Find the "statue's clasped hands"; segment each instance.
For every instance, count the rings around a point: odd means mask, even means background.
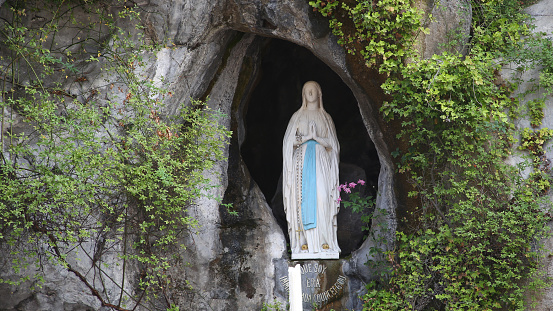
[[[328,149],[328,148],[332,148],[331,147],[325,139],[318,136],[317,137],[316,128],[316,123],[313,121],[312,120],[309,124],[309,134],[305,141],[307,141],[311,139],[315,140],[318,143]]]
[[[311,121],[310,120],[309,125],[308,135],[304,136],[299,136],[299,139],[296,141],[295,146],[296,147],[310,140],[314,140],[325,147],[326,148],[330,148],[330,147],[326,141],[326,140],[321,138],[317,136],[316,129],[316,125],[315,121]]]
[[[310,121],[309,124],[309,132],[308,136],[307,136],[305,141],[307,141],[313,139],[316,141],[317,141],[316,130],[316,125],[314,121]]]

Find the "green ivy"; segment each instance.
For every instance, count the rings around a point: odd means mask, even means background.
[[[523,162],[513,167],[505,163],[515,150],[517,132],[513,121],[524,115],[521,103],[529,96],[549,86],[552,67],[550,51],[551,41],[539,34],[533,34],[518,1],[506,0],[472,1],[473,17],[470,41],[466,45],[467,54],[445,52],[422,60],[413,45],[423,15],[413,7],[412,3],[400,0],[381,1],[310,1],[312,6],[330,19],[330,28],[350,53],[362,52],[360,56],[369,68],[375,66],[389,77],[381,86],[390,99],[382,105],[381,112],[384,120],[397,119],[403,127],[397,137],[408,147],[396,151],[398,172],[413,185],[409,195],[419,204],[410,207],[411,221],[398,233],[395,248],[385,256],[392,271],[389,276],[368,284],[368,294],[364,296],[365,310],[524,310],[526,289],[547,286],[538,269],[539,260],[543,257],[538,241],[547,235],[550,203],[545,195],[550,185],[548,162],[544,157],[543,144],[552,137],[549,129],[522,132],[522,149],[531,151],[531,163]],[[519,81],[506,82],[501,77],[502,66],[508,63],[518,64],[520,71],[535,68],[542,63],[540,79],[530,91],[515,96]],[[541,124],[545,96],[550,94],[549,88],[542,92],[543,97],[526,105],[533,126]],[[532,171],[527,177],[522,174],[529,167]]]
[[[397,71],[408,53],[408,49],[422,23],[422,11],[414,8],[408,0],[353,1],[353,6],[350,1],[324,0],[316,1],[309,1],[310,5],[324,16],[330,17],[330,27],[334,35],[338,36],[338,43],[344,46],[349,53],[360,53],[365,60],[368,67],[377,67],[381,73],[389,73]],[[337,17],[346,15],[350,18],[346,21],[342,21]]]

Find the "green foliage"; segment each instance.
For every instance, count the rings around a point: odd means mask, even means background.
[[[527,70],[539,70],[539,78],[530,80],[531,85],[519,96],[523,98],[529,95],[533,96],[527,103],[527,108],[531,123],[534,128],[540,126],[544,116],[543,109],[545,106],[546,98],[552,94],[553,84],[553,56],[550,52],[553,48],[553,42],[545,37],[541,34],[529,34],[522,39],[519,45],[511,49],[505,53],[505,59],[511,61],[517,65],[517,71],[521,73]]]
[[[365,180],[359,180],[358,183],[352,182],[347,182],[339,186],[341,194],[340,200],[342,201],[342,205],[346,208],[352,209],[353,212],[360,214],[361,219],[364,224],[361,230],[369,231],[371,223],[373,216],[372,210],[374,209],[375,201],[372,196],[362,196],[360,192],[365,183]],[[352,190],[357,186],[358,186],[356,190]]]
[[[221,114],[208,108],[204,103],[192,99],[191,105],[182,105],[174,116],[162,116],[164,100],[173,95],[145,76],[146,56],[155,54],[160,46],[147,43],[141,31],[138,8],[124,6],[116,13],[99,4],[77,1],[69,4],[53,1],[41,5],[25,7],[23,2],[9,0],[2,10],[9,16],[0,26],[2,44],[11,58],[1,60],[2,98],[0,105],[3,111],[2,128],[10,128],[3,140],[0,165],[0,243],[16,258],[29,258],[14,260],[13,271],[19,274],[33,259],[39,268],[45,260],[60,265],[81,279],[104,306],[119,310],[132,309],[160,292],[164,294],[170,281],[167,272],[175,258],[168,255],[171,250],[181,246],[182,237],[198,225],[187,213],[187,208],[210,187],[211,181],[202,174],[217,161],[224,159],[223,152],[230,134],[219,122]],[[33,28],[26,17],[29,9],[55,12],[45,26]],[[93,279],[97,275],[121,289],[118,297],[108,297]],[[105,84],[98,86],[88,82],[87,71],[95,66],[102,67]],[[141,272],[137,288],[126,279],[126,266],[138,266]],[[67,259],[79,253],[90,259],[88,270],[81,270]],[[116,275],[104,262],[115,253],[121,266]],[[72,42],[56,41],[68,29],[74,29]],[[136,29],[128,32],[119,27],[120,23],[135,23]],[[24,280],[10,280],[0,281],[16,284]]]
[[[376,282],[374,281],[367,285],[368,290],[367,294],[363,296],[364,306],[364,310],[372,311],[383,310],[411,310],[412,307],[403,301],[400,296],[393,291],[380,288],[378,288]]]
[[[535,158],[539,158],[545,154],[544,146],[545,142],[553,138],[553,130],[547,128],[543,128],[536,131],[532,131],[531,129],[525,128],[521,134],[521,145],[518,149],[524,150],[528,150]]]
[[[273,303],[263,303],[261,311],[282,311],[290,309],[288,308],[283,307],[280,302],[275,300]]]
[[[543,235],[546,216],[540,206],[540,190],[535,183],[524,181],[516,169],[504,164],[504,159],[511,151],[513,127],[504,112],[513,104],[506,91],[493,83],[494,68],[490,59],[478,59],[468,56],[463,60],[445,54],[440,57],[442,63],[434,62],[436,58],[418,63],[418,71],[404,71],[405,80],[384,86],[396,100],[383,107],[384,114],[399,117],[410,116],[403,121],[402,137],[409,137],[410,149],[404,154],[398,170],[408,174],[414,188],[412,196],[420,199],[421,207],[415,210],[413,216],[420,221],[413,234],[399,234],[397,256],[400,264],[395,269],[392,282],[401,293],[404,304],[420,310],[430,303],[443,304],[452,310],[522,308],[523,290],[517,282],[518,278],[532,276],[536,270],[536,252],[532,246],[534,239]],[[405,96],[410,96],[410,105],[397,104],[405,101]]]
[[[347,182],[338,186],[340,194],[339,200],[344,208],[347,208],[358,214],[363,224],[362,229],[366,234],[364,238],[372,241],[372,245],[369,250],[369,255],[373,258],[378,258],[382,259],[386,247],[388,242],[386,237],[390,235],[390,229],[386,221],[380,221],[388,216],[387,210],[381,209],[375,209],[375,199],[371,196],[364,195],[365,181],[360,179],[356,182]],[[375,260],[365,263],[371,268],[373,275],[385,278],[389,275],[390,269],[384,260]]]
[[[551,185],[549,175],[551,169],[550,162],[545,155],[544,144],[552,138],[553,138],[553,130],[546,128],[534,131],[527,128],[521,133],[521,144],[519,147],[520,150],[527,150],[530,154],[533,168],[533,172],[529,174],[528,182],[533,183],[537,190],[544,194],[549,190]]]
[[[530,280],[529,287],[544,287],[547,283],[539,275],[538,263],[542,255],[537,241],[547,235],[545,223],[549,220],[550,201],[543,196],[550,187],[549,167],[542,145],[553,136],[550,129],[523,132],[521,149],[530,151],[532,164],[524,162],[516,166],[507,165],[505,160],[514,150],[516,133],[513,119],[521,116],[520,103],[529,95],[542,90],[543,97],[528,104],[528,113],[534,126],[541,124],[545,96],[550,95],[550,72],[553,68],[550,51],[551,41],[538,34],[532,34],[518,1],[509,0],[472,1],[473,14],[472,33],[465,55],[447,52],[424,59],[419,58],[412,44],[414,34],[421,23],[421,16],[408,2],[396,1],[357,1],[353,9],[350,1],[339,2],[311,1],[312,6],[331,19],[330,25],[334,33],[350,52],[365,51],[362,55],[368,67],[378,66],[379,71],[389,77],[381,87],[391,99],[380,108],[385,120],[397,119],[403,126],[397,138],[405,142],[407,147],[394,153],[398,170],[413,186],[408,195],[420,204],[411,208],[410,222],[405,222],[405,232],[398,232],[395,249],[385,255],[392,270],[389,279],[383,278],[368,285],[368,294],[364,296],[365,310],[412,310],[435,309],[458,310],[524,310],[524,280]],[[512,95],[518,85],[503,81],[499,73],[506,62],[518,64],[520,71],[534,68],[543,63],[540,78],[536,86],[518,96]],[[348,19],[341,18],[337,13],[340,7],[350,14]],[[390,35],[400,33],[399,41],[394,46]],[[530,166],[533,171],[525,178],[521,173]],[[393,18],[386,14],[394,12],[407,19]]]
[[[354,5],[348,4],[352,1],[325,0],[309,1],[315,11],[320,11],[323,16],[330,17],[330,26],[333,33],[339,38],[338,43],[344,46],[349,53],[359,53],[365,58],[367,67],[377,67],[381,73],[389,73],[397,70],[408,53],[408,49],[421,25],[422,12],[412,6],[409,0],[385,0],[375,1],[369,0],[355,1]],[[337,17],[346,15],[350,18],[346,21],[342,21]]]
[[[167,309],[167,311],[180,311],[180,308],[177,306],[173,304],[171,304],[170,308]]]

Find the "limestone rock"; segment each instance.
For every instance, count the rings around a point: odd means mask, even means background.
[[[386,223],[390,231],[382,235],[392,244],[396,225],[395,212],[397,205],[394,184],[394,171],[387,139],[379,128],[377,108],[359,82],[353,78],[346,63],[346,55],[329,31],[325,20],[314,13],[305,0],[180,0],[172,1],[153,0],[138,2],[144,13],[145,33],[150,40],[169,44],[156,55],[147,55],[149,68],[144,74],[173,93],[166,101],[165,114],[171,115],[192,98],[209,98],[209,106],[228,115],[221,122],[234,131],[227,153],[229,160],[204,173],[218,185],[210,194],[232,204],[231,209],[238,212],[237,216],[231,215],[215,199],[203,198],[190,208],[191,215],[198,220],[200,228],[184,242],[190,249],[181,251],[182,265],[172,267],[173,299],[183,310],[259,310],[263,303],[277,301],[286,304],[287,292],[280,279],[286,275],[289,263],[285,235],[276,220],[260,187],[242,158],[242,149],[248,135],[245,117],[253,103],[249,101],[262,74],[261,63],[263,47],[268,46],[266,37],[285,40],[304,47],[333,71],[350,91],[359,108],[354,114],[372,141],[375,158],[364,155],[363,161],[378,163],[372,166],[370,174],[376,176],[373,186],[377,187],[376,210],[387,212],[373,220],[372,228],[378,228],[377,224]],[[77,278],[55,267],[47,267],[45,286],[41,289],[31,290],[26,283],[18,287],[0,286],[0,310],[102,310],[98,302]],[[335,304],[350,309],[360,309],[362,303],[358,297],[364,290],[364,284],[374,276],[364,262],[371,259],[368,251],[375,241],[367,240],[357,250],[351,245],[351,257],[333,262],[333,273],[347,276],[347,293]],[[428,35],[421,46],[424,56],[436,53],[440,42],[445,41],[447,32],[463,22],[465,17],[459,12],[461,2],[448,2],[440,14],[440,7],[434,7],[436,22],[430,27],[441,35]],[[86,68],[91,74],[87,85],[100,86],[105,82],[100,74],[101,62]],[[117,258],[115,253],[105,261],[117,272]],[[101,93],[106,98],[117,98],[115,93],[104,87]],[[129,278],[137,277],[138,267],[130,267],[127,272]],[[116,297],[119,289],[108,285],[105,290]],[[347,179],[364,175],[353,168]],[[367,146],[364,142],[352,140],[350,145]],[[340,106],[336,106],[336,114],[340,113]]]
[[[542,0],[531,6],[525,9],[525,12],[531,16],[534,19],[533,24],[537,27],[533,30],[536,32],[544,32],[548,38],[553,38],[553,0]]]
[[[430,58],[435,54],[440,54],[444,52],[464,54],[467,50],[466,45],[470,37],[470,28],[472,20],[472,10],[470,1],[460,0],[417,0],[415,2],[417,7],[423,10],[426,14],[426,19],[424,25],[428,30],[428,35],[420,31],[417,35],[416,46],[422,58]]]
[[[553,0],[542,0],[524,10],[534,19],[533,24],[537,27],[532,31],[545,33],[548,38],[553,40]],[[521,73],[516,70],[517,66],[513,64],[503,68],[502,74],[506,79],[511,78],[515,75],[523,81],[520,86],[517,92],[523,92],[532,87],[531,79],[539,79],[539,73],[538,68]],[[530,296],[535,296],[537,305],[531,310],[536,311],[545,311],[550,309],[553,304],[553,292],[552,288],[546,288],[537,292],[530,292],[527,296],[529,303],[533,303]],[[553,128],[553,96],[548,96],[545,101],[544,116],[540,128]],[[542,270],[548,278],[553,276],[553,261],[551,255],[546,255],[542,262]],[[550,237],[543,241],[545,251],[550,252],[553,248],[553,239]],[[524,119],[516,123],[517,129],[530,128],[530,120]],[[543,96],[542,92],[537,92],[526,97],[525,100],[531,100]],[[553,143],[549,142],[545,147],[547,157],[551,162],[550,153]],[[519,156],[514,156],[510,158],[510,163],[520,163],[523,159]],[[548,195],[553,200],[553,194],[550,190]],[[553,224],[550,221],[549,228],[553,228]],[[525,175],[530,174],[527,168]]]

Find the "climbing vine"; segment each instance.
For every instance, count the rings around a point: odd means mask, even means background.
[[[196,222],[186,211],[210,186],[210,181],[202,173],[224,158],[222,153],[230,133],[219,124],[220,113],[211,110],[202,102],[194,100],[179,107],[179,112],[170,117],[162,114],[165,100],[174,94],[158,86],[159,82],[148,75],[147,60],[166,45],[145,36],[140,20],[141,9],[127,2],[81,1],[8,1],[1,7],[0,37],[4,58],[0,59],[2,130],[0,169],[0,244],[2,254],[10,254],[13,272],[0,276],[0,282],[16,285],[26,281],[39,287],[45,265],[57,265],[75,276],[103,306],[115,310],[134,310],[139,306],[148,309],[147,300],[158,299],[168,308],[173,305],[167,271],[178,258],[172,250],[182,246],[183,237],[196,227]],[[127,270],[131,267],[141,273],[136,279]],[[122,28],[123,24],[136,26]]]
[[[532,287],[544,287],[548,281],[540,276],[539,261],[542,255],[538,241],[548,234],[546,223],[550,218],[550,202],[544,195],[550,188],[549,164],[542,147],[552,137],[549,129],[534,132],[526,129],[522,134],[521,149],[531,151],[530,161],[508,166],[507,159],[513,156],[519,135],[513,121],[526,115],[534,126],[540,125],[553,67],[546,52],[552,42],[539,34],[533,34],[527,16],[521,12],[522,2],[507,0],[471,1],[472,13],[471,37],[465,42],[460,37],[449,43],[453,48],[428,58],[421,58],[414,44],[424,22],[422,13],[410,2],[400,0],[380,1],[319,1],[309,1],[314,9],[330,19],[330,27],[342,45],[370,68],[376,67],[389,78],[380,86],[390,99],[382,104],[381,113],[385,120],[398,120],[402,126],[397,137],[406,146],[393,152],[398,172],[408,180],[412,187],[408,195],[419,204],[410,207],[410,219],[398,233],[395,248],[386,254],[390,277],[379,279],[368,285],[368,293],[364,298],[366,310],[431,310],[436,309],[459,310],[525,310],[525,291]],[[508,63],[517,65],[519,73],[543,63],[540,78],[528,92],[517,92],[519,80],[504,81],[501,77],[502,67]],[[526,96],[541,90],[541,97],[523,106]]]
[[[365,60],[367,67],[377,67],[381,73],[392,73],[398,70],[404,59],[407,55],[409,46],[413,43],[417,30],[422,26],[422,12],[411,5],[410,1],[406,0],[354,1],[352,6],[351,1],[332,0],[328,1],[318,0],[309,2],[315,11],[319,11],[323,16],[330,17],[330,27],[332,31],[338,38],[338,43],[345,47],[348,52],[353,54],[360,53]],[[338,19],[338,16],[345,16],[347,13],[348,19]]]

